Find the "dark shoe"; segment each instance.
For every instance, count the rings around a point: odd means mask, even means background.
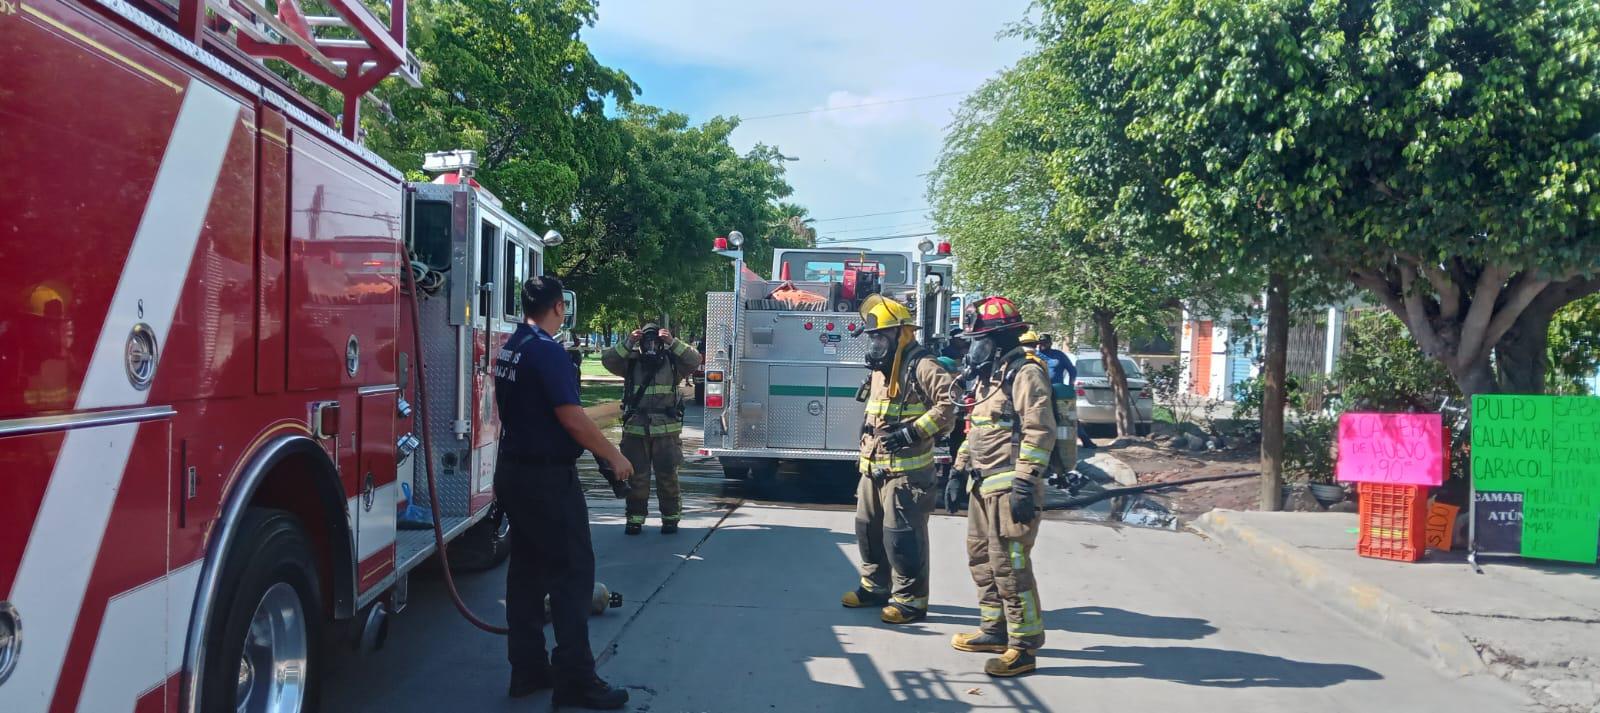
[[[629,700],[628,692],[620,688],[612,687],[600,678],[596,677],[588,683],[578,686],[556,688],[552,701],[555,707],[572,707],[597,710],[613,710],[622,708]]]
[[[1083,449],[1095,449],[1099,446],[1091,442],[1086,443],[1081,443],[1080,446]]]
[[[1004,635],[986,633],[981,631],[957,633],[952,639],[951,644],[954,649],[966,652],[1004,653],[1007,649],[1007,639]]]
[[[991,659],[985,663],[985,674],[996,677],[1012,677],[1033,671],[1036,667],[1036,659],[1032,652],[1014,648],[1010,648],[1000,657]]]
[[[642,524],[638,523],[627,523],[625,527],[625,535],[639,535],[642,531]]]
[[[521,670],[513,669],[508,695],[513,698],[521,698],[553,686],[553,677],[548,669],[541,669]]]
[[[676,534],[679,530],[679,522],[675,520],[663,521],[661,528],[661,534],[667,535]]]
[[[859,588],[851,592],[847,592],[841,599],[841,604],[848,608],[861,608],[877,606],[882,606],[888,603],[890,597],[885,593],[875,593]]]

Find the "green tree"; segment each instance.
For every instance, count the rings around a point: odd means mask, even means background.
[[[1557,312],[1552,319],[1549,334],[1548,360],[1549,368],[1546,374],[1546,386],[1550,392],[1568,394],[1588,394],[1586,381],[1600,371],[1600,293],[1570,303]]]
[[[711,252],[712,239],[736,229],[747,235],[746,250],[753,255],[770,254],[773,238],[789,239],[772,228],[783,213],[799,210],[776,202],[790,194],[776,148],[758,146],[741,156],[728,141],[738,121],[719,117],[694,127],[684,115],[635,104],[616,121],[617,150],[606,161],[584,175],[572,209],[554,222],[568,240],[552,252],[551,270],[590,298],[606,321],[594,326],[616,329],[669,315],[681,333],[697,333],[702,328],[705,292],[726,286],[727,262]]]
[[[1278,243],[1313,265],[1338,270],[1401,318],[1424,352],[1445,365],[1464,393],[1540,390],[1550,316],[1563,305],[1600,288],[1594,273],[1600,254],[1600,199],[1591,188],[1600,184],[1600,102],[1600,5],[1593,3],[1542,4],[1536,0],[1442,3],[1408,0],[1385,3],[1173,0],[1150,5],[1157,34],[1130,52],[1145,110],[1140,131],[1154,150],[1176,151],[1187,163],[1171,184],[1191,234],[1200,235],[1244,212],[1279,220]]]
[[[1045,59],[1033,56],[989,82],[965,101],[949,132],[929,189],[935,223],[961,256],[961,280],[1021,301],[1027,314],[1068,325],[1092,323],[1113,393],[1118,434],[1134,435],[1138,418],[1118,355],[1124,338],[1164,329],[1173,298],[1186,292],[1185,274],[1145,247],[1144,233],[1163,225],[1120,220],[1113,208],[1118,200],[1142,187],[1142,162],[1129,159],[1114,118],[1083,110],[1090,94],[1052,71]],[[1062,164],[1087,167],[1085,171],[1052,171]],[[1063,117],[1071,126],[1054,123]]]
[[[423,65],[423,88],[412,89],[391,80],[374,92],[391,106],[392,117],[368,113],[369,146],[400,169],[419,177],[423,153],[452,149],[474,149],[480,154],[478,179],[527,222],[541,228],[558,223],[576,201],[582,178],[612,160],[620,147],[613,122],[605,115],[608,104],[629,103],[637,89],[625,73],[601,65],[578,35],[597,18],[593,0],[498,0],[490,3],[465,0],[419,0],[410,4],[410,46]]]

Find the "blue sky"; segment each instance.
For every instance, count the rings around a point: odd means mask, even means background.
[[[809,208],[823,239],[844,239],[928,231],[925,175],[935,164],[945,128],[962,96],[1016,60],[1026,49],[1020,41],[996,37],[1006,26],[1025,16],[1027,0],[981,0],[761,2],[714,0],[601,0],[599,22],[583,36],[598,59],[627,72],[644,89],[639,101],[688,114],[696,122],[721,114],[748,117],[733,137],[738,149],[768,143],[799,159],[787,165],[795,201]],[[873,244],[892,249],[910,249],[916,238]],[[888,212],[894,214],[835,220],[828,219]],[[864,104],[874,106],[817,111]]]

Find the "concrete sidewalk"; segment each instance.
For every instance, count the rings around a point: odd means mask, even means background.
[[[1489,671],[1523,687],[1533,698],[1556,712],[1600,713],[1600,568],[1511,558],[1487,558],[1479,575],[1465,560],[1465,552],[1431,552],[1419,563],[1401,563],[1357,556],[1357,515],[1337,513],[1275,513],[1216,510],[1201,517],[1193,526],[1238,553],[1258,562],[1267,573],[1280,576],[1355,622],[1426,657],[1443,670],[1457,676]]]

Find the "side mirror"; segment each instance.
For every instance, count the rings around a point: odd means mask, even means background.
[[[577,306],[575,291],[569,290],[563,290],[563,299],[565,310],[565,315],[562,324],[562,330],[570,330],[574,328],[576,320]]]

